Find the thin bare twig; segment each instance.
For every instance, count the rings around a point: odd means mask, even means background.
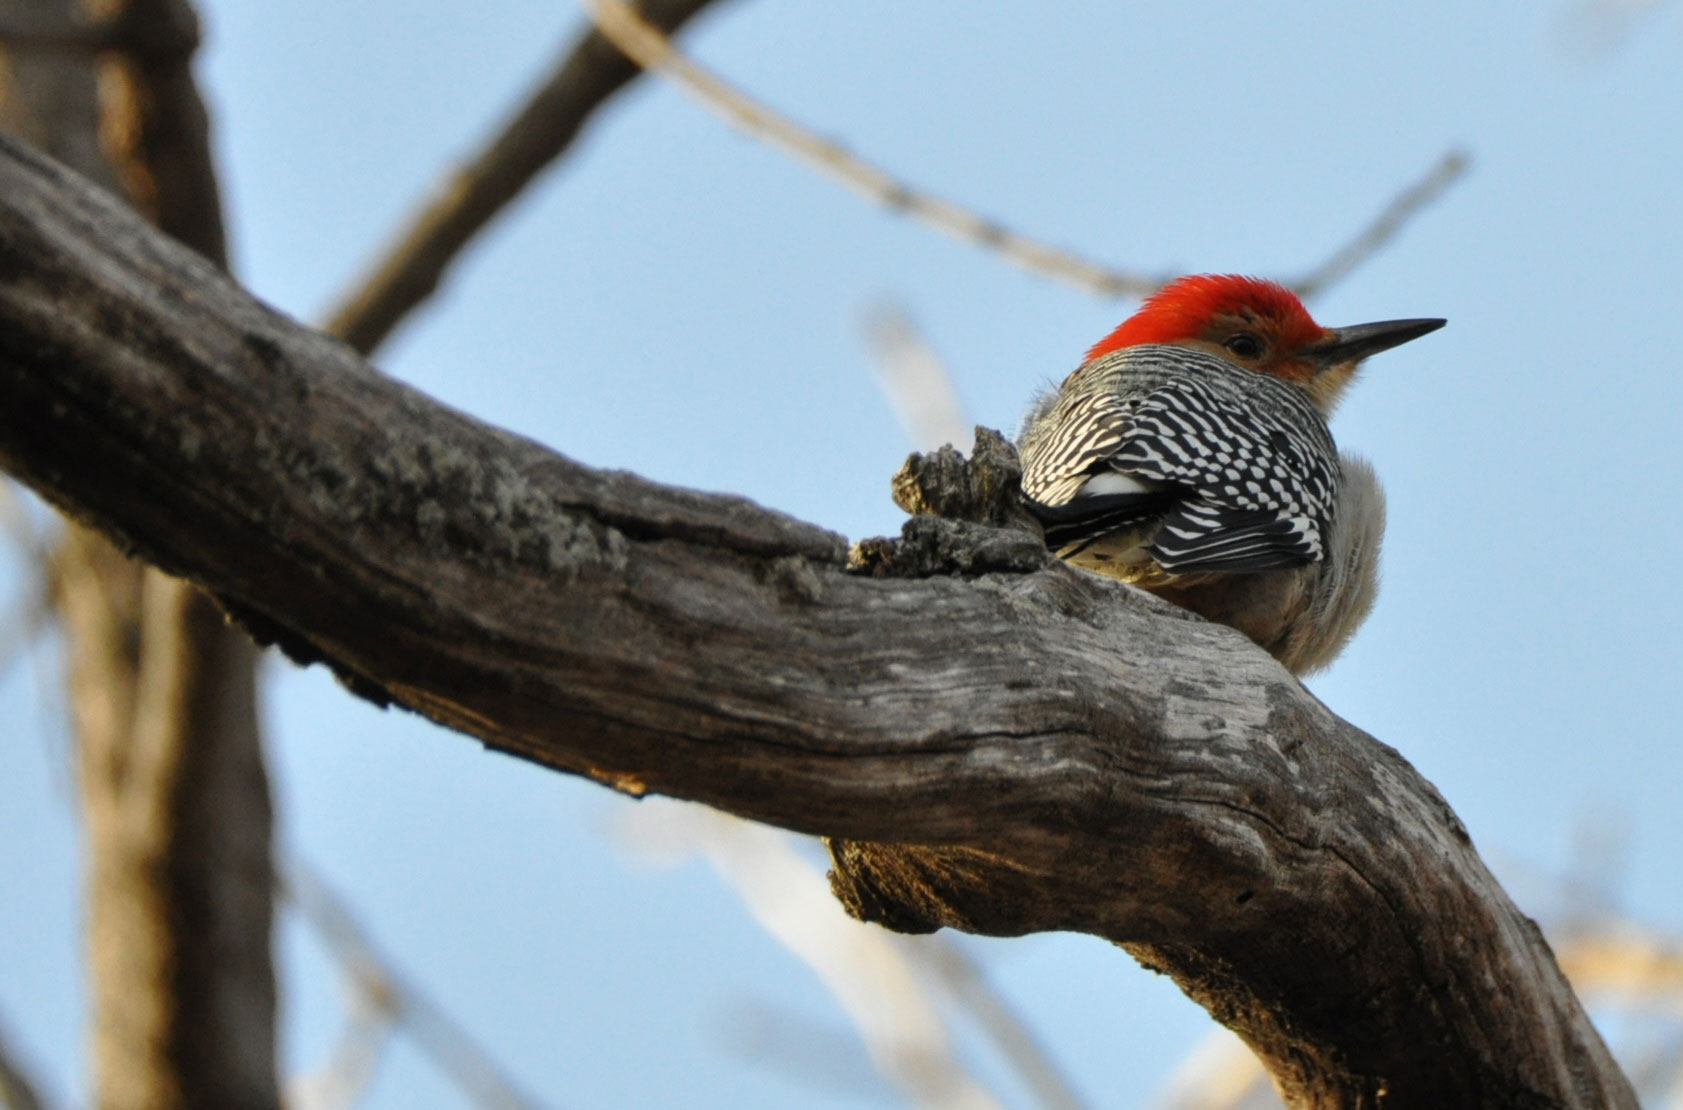
[[[1366,228],[1319,266],[1289,285],[1302,298],[1311,299],[1342,279],[1391,240],[1409,220],[1438,199],[1470,166],[1470,155],[1457,147],[1445,153],[1427,174],[1397,195]]]
[[[596,109],[637,74],[636,65],[660,69],[704,104],[749,132],[792,152],[878,202],[917,218],[961,239],[998,252],[1016,264],[1105,297],[1146,296],[1173,274],[1146,275],[1121,271],[1021,235],[952,202],[915,189],[758,102],[678,53],[668,37],[713,0],[642,0],[640,13],[617,0],[583,0],[599,29],[570,45],[547,78],[469,162],[446,175],[362,278],[336,300],[325,327],[364,353],[372,352],[411,311],[435,292],[445,272],[471,239],[513,200],[544,168],[564,153]],[[1378,225],[1363,236],[1372,243],[1329,276],[1307,278],[1318,290],[1356,265],[1396,229]],[[1412,212],[1406,210],[1392,220],[1397,227]]]
[[[885,207],[902,212],[948,234],[997,253],[1017,265],[1105,297],[1145,297],[1175,275],[1150,275],[1121,271],[1067,250],[1022,235],[951,201],[917,189],[759,101],[678,51],[666,37],[620,0],[579,0],[602,32],[645,67],[661,72],[702,104],[751,135],[777,146]],[[1395,199],[1368,228],[1326,262],[1292,286],[1305,298],[1320,292],[1367,259],[1413,216],[1441,194],[1466,168],[1468,157],[1457,149],[1444,156],[1428,176]]]
[[[1051,246],[1020,234],[944,198],[912,188],[889,173],[760,102],[677,51],[670,41],[620,0],[579,0],[605,35],[646,68],[659,71],[704,105],[750,134],[783,149],[875,201],[958,238],[998,252],[1013,263],[1104,297],[1147,296],[1174,275],[1157,276],[1122,272],[1065,249]]]
[[[458,1087],[474,1106],[525,1108],[539,1105],[522,1093],[486,1050],[421,992],[392,969],[392,962],[380,954],[343,902],[311,870],[293,858],[277,876],[277,884],[319,934],[359,988],[372,1014],[387,1014]]]
[[[445,271],[472,238],[511,202],[543,169],[564,153],[597,109],[639,73],[638,68],[600,34],[591,32],[570,42],[547,77],[466,164],[448,173],[362,278],[336,302],[324,327],[365,354],[373,351],[408,314],[435,291]],[[650,21],[670,33],[679,29],[714,0],[642,0],[641,9]]]

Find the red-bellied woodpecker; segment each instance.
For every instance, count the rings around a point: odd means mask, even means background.
[[[1408,319],[1329,329],[1316,324],[1295,295],[1276,283],[1232,275],[1196,275],[1172,281],[1088,353],[1086,362],[1032,408],[1019,437],[1026,505],[1045,527],[1048,546],[1074,564],[1122,579],[1243,632],[1298,675],[1321,668],[1335,658],[1373,605],[1384,520],[1383,495],[1369,465],[1336,449],[1325,420],[1363,358],[1435,331],[1443,319]]]

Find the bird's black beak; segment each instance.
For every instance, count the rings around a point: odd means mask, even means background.
[[[1326,338],[1308,347],[1305,354],[1323,369],[1355,362],[1372,355],[1392,348],[1440,329],[1448,322],[1444,319],[1430,318],[1385,321],[1332,329]]]

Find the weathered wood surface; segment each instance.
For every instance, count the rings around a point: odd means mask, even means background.
[[[216,592],[253,631],[302,660],[327,662],[361,695],[403,705],[506,751],[634,793],[662,792],[837,840],[837,891],[855,911],[905,929],[945,925],[997,935],[1072,928],[1110,938],[1166,974],[1258,1050],[1295,1106],[1635,1106],[1634,1097],[1564,981],[1542,937],[1492,880],[1447,804],[1396,752],[1339,719],[1240,635],[1048,558],[1031,531],[917,516],[901,542],[866,545],[851,572],[843,538],[736,498],[683,491],[580,466],[538,445],[478,423],[376,373],[345,347],[280,316],[50,162],[0,142],[0,466],[139,554]],[[990,461],[973,475],[950,458],[931,462],[998,492],[1010,453],[984,443]]]

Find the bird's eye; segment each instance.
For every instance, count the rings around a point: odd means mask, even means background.
[[[1236,356],[1243,359],[1252,359],[1259,358],[1264,352],[1264,343],[1259,337],[1251,333],[1242,332],[1232,336],[1225,341],[1223,345]]]

